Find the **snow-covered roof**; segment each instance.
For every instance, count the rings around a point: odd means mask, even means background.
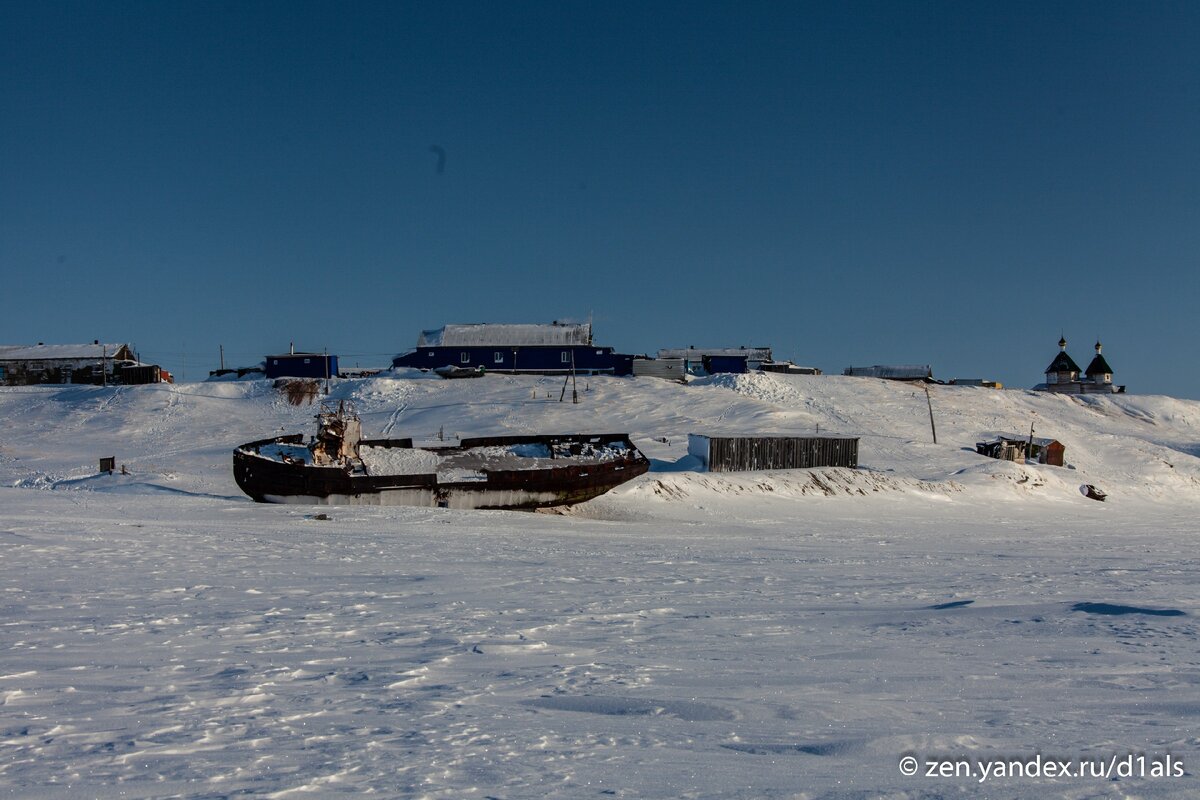
[[[112,358],[123,348],[129,347],[124,343],[87,343],[89,344],[31,345],[0,345],[0,360],[7,361],[46,360],[63,360]]]
[[[515,324],[485,324],[451,324],[438,329],[421,331],[416,347],[457,346],[521,346],[592,345],[591,323]]]
[[[1027,434],[1005,433],[996,433],[984,438],[981,443],[992,443],[1000,441],[1021,442],[1026,443],[1030,442],[1030,436]],[[1032,444],[1039,447],[1045,447],[1057,441],[1056,439],[1034,436],[1032,439]]]
[[[693,360],[709,356],[729,356],[733,357],[744,356],[751,361],[771,361],[771,347],[745,347],[733,348],[729,347],[717,348],[690,348],[665,348],[658,351],[658,358],[685,358]]]

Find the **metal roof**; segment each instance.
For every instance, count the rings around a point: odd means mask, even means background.
[[[924,380],[932,377],[931,367],[927,365],[876,365],[868,367],[846,367],[842,375],[861,377],[871,377],[898,380]]]
[[[1113,370],[1104,357],[1098,353],[1091,362],[1088,367],[1085,374],[1090,377],[1095,375],[1112,374]]]
[[[982,440],[981,443],[992,443],[1003,441],[1026,443],[1030,442],[1030,436],[1027,434],[1005,433],[996,433]],[[1032,439],[1033,444],[1040,447],[1045,447],[1055,442],[1061,442],[1057,439],[1033,436]]]
[[[523,346],[592,345],[591,323],[515,324],[483,324],[452,324],[436,329],[422,331],[418,339],[417,347],[458,346]]]
[[[658,358],[680,358],[695,359],[707,356],[720,356],[737,357],[744,356],[751,361],[771,361],[771,347],[753,347],[726,348],[665,348],[658,351]]]
[[[122,348],[128,348],[126,343],[88,343],[87,344],[35,345],[0,345],[0,361],[66,360],[113,358]]]
[[[1082,372],[1080,368],[1064,350],[1060,352],[1046,369],[1045,373],[1073,372],[1076,373]]]

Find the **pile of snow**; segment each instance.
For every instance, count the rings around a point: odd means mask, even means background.
[[[420,448],[394,448],[359,446],[359,454],[370,475],[411,475],[432,474],[437,472],[441,459],[437,454]]]

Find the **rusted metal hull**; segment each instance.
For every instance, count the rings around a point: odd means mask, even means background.
[[[571,505],[589,500],[648,471],[649,462],[625,435],[506,436],[465,439],[456,447],[422,448],[436,454],[458,454],[474,448],[522,445],[543,445],[560,450],[581,447],[597,442],[622,445],[627,453],[619,458],[533,469],[504,469],[487,471],[483,480],[440,482],[435,473],[388,475],[360,474],[349,466],[323,466],[282,462],[257,454],[259,447],[275,444],[302,444],[302,433],[248,443],[236,449],[233,455],[234,477],[240,488],[257,502],[327,505],[397,505],[476,509],[532,509]],[[412,448],[411,439],[361,441],[363,447]]]

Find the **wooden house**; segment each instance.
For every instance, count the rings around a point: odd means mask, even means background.
[[[309,352],[296,352],[293,347],[290,353],[266,356],[264,360],[264,373],[266,378],[271,379],[288,377],[323,379],[338,377],[338,356],[329,354]]]
[[[124,343],[103,343],[96,340],[89,344],[48,344],[0,346],[0,383],[11,385],[60,384],[86,384],[99,385],[120,382],[120,371],[124,368],[139,365],[131,347]]]

